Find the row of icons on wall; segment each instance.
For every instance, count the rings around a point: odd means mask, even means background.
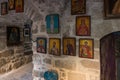
[[[8,11],[15,10],[16,12],[16,13],[25,11],[24,10],[24,0],[8,0],[8,2],[2,2],[1,5],[1,15],[5,15],[8,14]]]
[[[104,0],[104,17],[105,19],[114,19],[114,18],[120,18],[120,7],[119,7],[120,1],[119,0]],[[80,14],[85,14],[86,13],[86,2],[87,0],[71,0],[71,13],[72,15],[80,15]],[[88,1],[89,1],[89,0]],[[91,3],[90,3],[91,4]],[[102,12],[101,13],[102,13]]]
[[[77,16],[76,19],[76,35],[79,36],[90,36],[91,34],[91,26],[90,21],[91,17],[89,16]],[[59,15],[57,14],[49,14],[51,15],[47,15],[46,18],[46,26],[47,30],[46,28],[48,34],[58,34],[60,32],[59,28],[60,30],[59,25]]]
[[[83,38],[79,40],[79,55],[80,57],[93,58],[94,54],[94,43],[93,39],[85,38]],[[8,46],[12,46],[17,45],[21,43],[20,38],[20,28],[16,27],[12,27],[10,26],[8,27],[7,28],[7,44]],[[67,38],[67,37],[65,38],[64,36],[63,41],[63,46],[62,44],[63,48],[63,54],[66,55],[76,56],[76,39],[71,37]],[[50,54],[51,54],[55,55],[60,56],[61,52],[61,39],[59,38],[50,38],[49,41],[49,50],[48,50]],[[37,52],[42,53],[47,53],[47,39],[45,38],[38,37],[36,43],[37,41]],[[30,29],[26,28],[24,30],[24,36],[26,36],[30,38]]]
[[[78,54],[79,52],[79,57],[88,58],[94,58],[94,40],[92,39],[86,38],[82,38],[80,39],[79,40],[79,50]],[[63,38],[62,42],[64,43],[62,44],[63,50],[63,55],[77,56],[76,55],[76,39],[71,37],[66,38],[68,37],[64,38]],[[61,39],[59,38],[49,38],[49,48],[48,53],[53,55],[60,56],[61,54]],[[46,54],[47,52],[47,38],[38,37],[36,41],[37,45],[37,51],[38,53],[42,53]]]
[[[77,16],[76,19],[76,35],[79,36],[90,36],[91,34],[91,26],[90,21],[91,17],[89,16]],[[94,58],[94,40],[92,39],[85,38],[83,39],[79,39],[79,57],[90,58]],[[46,26],[47,30],[46,28],[48,34],[55,34],[60,32],[59,23],[59,15],[57,14],[51,14],[46,16]],[[74,38],[68,37],[70,38],[65,37],[67,38],[63,38],[62,42],[64,43],[62,44],[63,50],[63,55],[77,56],[76,55],[76,39]],[[54,55],[60,56],[61,54],[61,39],[59,38],[50,38],[49,41],[49,48],[48,53]],[[76,4],[74,0],[71,0],[71,8],[72,6],[71,10],[71,14],[73,15],[80,14],[84,14],[86,9],[85,5],[85,3],[86,5],[85,0],[81,0],[81,1],[79,0]],[[38,37],[37,40],[37,52],[40,53],[47,53],[47,39],[45,38]],[[79,5],[82,4],[82,6]]]
[[[7,14],[9,8],[10,11],[11,10],[16,10],[16,12],[23,12],[24,8],[24,0],[9,0],[6,2],[2,2],[1,5],[1,13],[2,15]],[[78,1],[74,0],[71,0],[71,4],[72,2],[71,7],[72,7],[71,10],[71,14],[74,14],[72,15],[77,14],[84,14],[86,11],[86,5],[85,7],[86,3],[86,0],[76,0]]]
[[[104,0],[104,5],[105,3],[104,10],[104,15],[106,19],[111,18],[119,18],[120,16],[119,4],[119,0],[111,1],[113,0],[109,1],[111,0]],[[2,2],[1,5],[1,14],[4,15],[8,13],[8,10],[16,10],[16,12],[23,12],[24,10],[24,0],[9,0],[6,2]],[[71,0],[71,14],[74,15],[85,14],[86,12],[86,0]]]

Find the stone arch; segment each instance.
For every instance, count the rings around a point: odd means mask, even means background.
[[[119,69],[120,71],[119,67],[120,59],[119,61],[120,51],[120,31],[116,31],[118,32],[113,32],[104,36],[104,37],[100,39],[100,54],[101,60],[100,58],[101,68],[101,80],[118,80],[120,79],[119,74]]]

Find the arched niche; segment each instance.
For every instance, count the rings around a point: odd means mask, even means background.
[[[120,31],[116,32],[114,32],[107,35],[100,39],[100,54],[101,60],[100,58],[101,68],[101,79],[99,80],[120,80]]]

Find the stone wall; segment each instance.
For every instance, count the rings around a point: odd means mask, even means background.
[[[25,12],[25,14],[27,10],[26,9],[28,6],[26,5],[26,1],[28,0],[24,0],[25,2],[24,10],[26,11],[22,12],[22,13],[16,13],[15,10],[9,10],[8,13],[9,14],[3,15],[0,14],[0,74],[3,74],[8,72],[14,69],[21,67],[23,65],[28,63],[32,61],[32,53],[34,53],[30,50],[28,51],[25,47],[24,45],[26,45],[24,42],[23,34],[23,30],[25,22],[29,19],[28,17],[30,16],[26,16],[24,13]],[[7,43],[7,41],[6,26],[15,26],[20,27],[21,34],[20,38],[21,38],[22,43],[21,45],[13,46],[9,46],[8,48]],[[0,3],[4,2],[8,2],[8,0],[0,0]],[[29,45],[31,49],[32,44],[31,46],[31,43]],[[1,14],[1,10],[0,12]]]
[[[7,34],[6,30],[6,26],[4,25],[3,27],[1,24],[0,29],[0,74],[2,74],[6,73],[10,71],[18,68],[25,64],[26,64],[32,61],[32,55],[31,54],[27,55],[24,54],[24,52],[23,41],[22,44],[21,45],[11,46],[7,46],[7,37],[5,36],[7,36],[6,32]],[[21,39],[23,35],[23,33],[22,35],[23,31],[23,29],[21,26],[20,30],[21,34]],[[22,41],[24,40],[20,40]]]
[[[99,47],[100,49],[99,40],[104,36],[112,32],[119,31],[120,29],[120,25],[119,27],[120,20],[118,19],[104,20],[103,11],[103,0],[86,0],[86,14],[82,14],[91,16],[91,36],[76,36],[75,33],[75,24],[76,16],[83,16],[81,15],[71,15],[71,1],[69,0],[59,0],[61,1],[55,0],[35,0],[31,0],[32,4],[32,6],[33,4],[35,9],[31,8],[26,9],[26,14],[33,20],[32,33],[32,39],[35,41],[37,37],[46,37],[48,40],[49,41],[49,38],[53,37],[57,38],[61,38],[66,36],[69,37],[75,37],[77,41],[76,42],[76,56],[68,56],[64,55],[58,56],[50,55],[47,51],[47,54],[43,54],[39,53],[36,52],[36,42],[33,42],[33,46],[32,48],[34,52],[33,57],[33,62],[34,66],[33,73],[34,80],[44,80],[43,77],[44,72],[48,70],[55,70],[57,71],[59,76],[59,80],[100,80],[100,56]],[[78,50],[79,46],[78,42],[79,38],[93,38],[94,40],[94,59],[92,59],[82,58],[78,57]],[[46,26],[45,19],[46,15],[50,14],[54,14],[52,13],[58,13],[60,16],[60,34],[47,34],[46,31]],[[38,20],[37,16],[41,17]],[[37,14],[36,10],[37,8],[38,12]],[[35,13],[32,12],[35,11]],[[61,51],[62,53],[62,48]],[[48,43],[49,46],[49,42]]]

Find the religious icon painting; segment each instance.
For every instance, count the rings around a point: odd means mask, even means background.
[[[71,0],[71,13],[72,15],[85,14],[86,12],[86,0]]]
[[[8,0],[8,9],[11,10],[15,10],[15,0]]]
[[[94,58],[94,40],[93,39],[89,39],[85,38],[83,39],[79,39],[79,57],[86,58],[92,58],[90,59]]]
[[[120,0],[104,0],[104,15],[105,19],[111,19],[116,18],[120,18]]]
[[[61,54],[61,42],[60,38],[50,38],[49,41],[49,54],[56,55],[56,56],[60,56]]]
[[[76,19],[76,35],[79,36],[90,36],[91,34],[91,21],[90,23],[91,19],[90,21],[91,17],[89,16],[77,16]]]
[[[37,40],[37,52],[40,53],[47,53],[47,39],[46,38],[38,37]]]
[[[47,33],[50,34],[58,34],[59,32],[59,15],[57,14],[49,14],[51,15],[47,15],[46,18],[46,25]]]
[[[15,7],[16,13],[20,12],[24,12],[24,0],[15,0]]]
[[[7,27],[7,46],[11,46],[20,44],[20,29],[17,27],[9,27],[11,26]]]
[[[76,39],[74,38],[63,38],[63,54],[65,55],[76,56]]]
[[[8,13],[8,3],[6,2],[2,2],[1,5],[1,15],[9,14]]]

